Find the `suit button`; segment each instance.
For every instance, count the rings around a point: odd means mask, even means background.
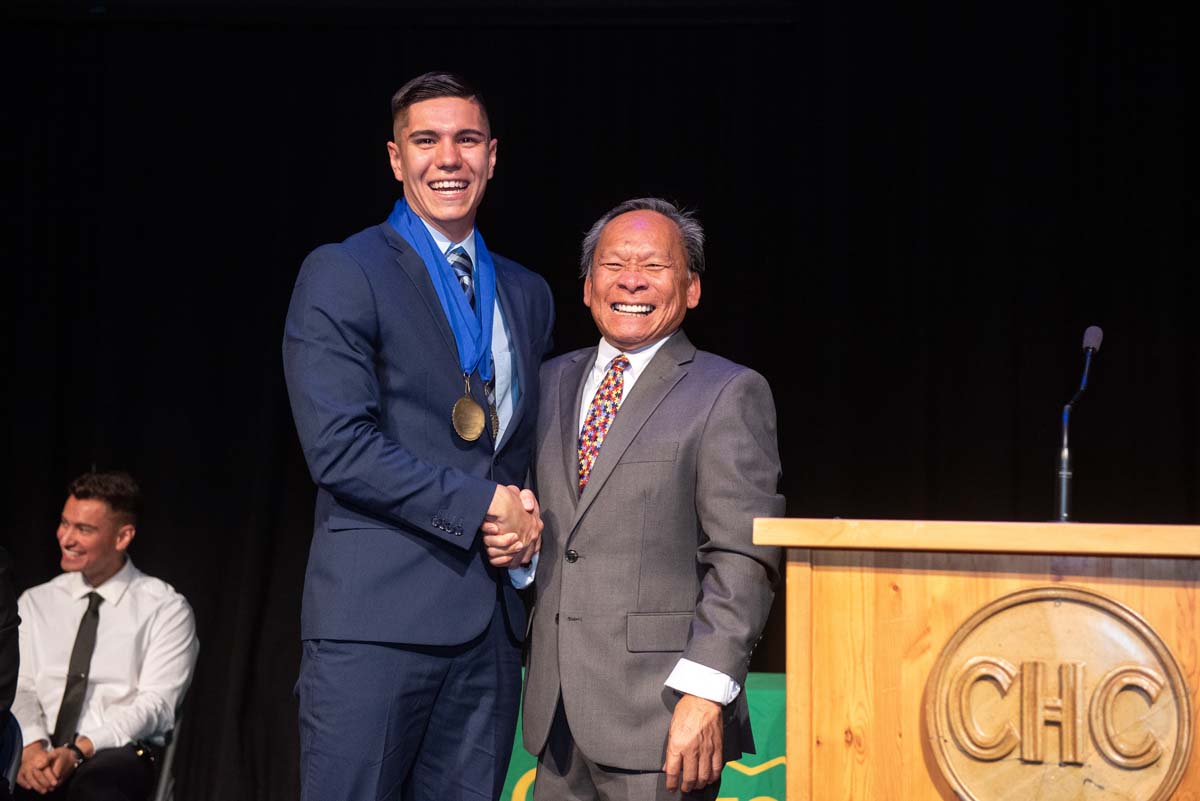
[[[574,563],[579,559],[579,554],[573,549],[568,549],[565,553],[566,560],[570,563]]]

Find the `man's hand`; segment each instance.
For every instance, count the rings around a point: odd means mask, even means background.
[[[70,748],[60,747],[50,753],[50,769],[54,775],[56,783],[60,785],[67,780],[76,769],[78,757]]]
[[[57,785],[59,780],[53,769],[55,752],[46,750],[45,745],[41,740],[25,746],[22,752],[21,764],[18,772],[17,781],[18,785],[26,789],[45,794],[53,790]]]
[[[540,516],[540,509],[532,492],[510,485],[498,486],[481,528],[484,544],[490,564],[497,567],[516,567],[526,563],[540,550],[540,537],[543,526]]]
[[[540,506],[533,492],[527,489],[521,489],[518,493],[524,510],[532,515],[536,522],[536,528],[531,539],[526,543],[524,548],[514,557],[510,566],[514,567],[527,565],[532,559],[534,555],[540,552],[541,542],[541,533],[545,525],[540,517]]]
[[[723,739],[722,706],[715,702],[684,693],[675,708],[668,734],[663,770],[666,775],[666,787],[669,792],[692,792],[719,780],[723,766]]]

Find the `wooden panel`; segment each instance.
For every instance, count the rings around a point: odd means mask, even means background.
[[[1200,557],[1200,526],[1126,525],[1062,523],[1012,523],[956,521],[867,520],[757,518],[754,523],[754,542],[761,544],[800,548],[946,551],[1148,556],[1177,556]]]
[[[787,641],[786,683],[787,798],[796,801],[814,801],[811,785],[812,767],[812,751],[810,737],[812,722],[812,653],[809,647],[811,643],[812,617],[808,612],[811,608],[812,594],[810,550],[789,550],[786,576],[788,609],[786,619]]]
[[[1200,681],[1197,635],[1200,630],[1200,562],[1186,559],[1152,559],[1061,556],[799,550],[789,553],[788,579],[802,584],[794,594],[789,583],[788,728],[789,798],[829,801],[865,801],[902,798],[906,801],[952,801],[956,796],[941,778],[921,726],[925,683],[944,644],[968,616],[1000,596],[1032,586],[1065,583],[1101,593],[1138,611],[1172,650],[1191,689],[1193,719],[1200,708],[1196,694]],[[1200,748],[1196,748],[1175,799],[1200,799]],[[795,778],[793,772],[807,765],[808,777]],[[808,632],[796,619],[812,622]]]

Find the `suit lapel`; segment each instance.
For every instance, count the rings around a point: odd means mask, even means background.
[[[572,500],[578,501],[578,449],[579,427],[578,419],[585,379],[596,359],[597,348],[591,348],[577,354],[569,364],[565,366],[558,384],[559,399],[558,411],[561,427],[561,438],[566,478]]]
[[[457,373],[461,376],[461,365],[455,338],[438,295],[423,259],[407,241],[385,222],[381,225],[386,239],[395,252],[396,261],[403,272],[412,282],[442,336]],[[523,354],[522,349],[514,346],[517,336],[525,337],[523,320],[519,326],[514,326],[513,319],[519,316],[513,313],[508,315],[509,329],[513,336],[510,346],[517,354]],[[472,381],[470,394],[486,413],[488,407],[485,390],[480,381]],[[485,425],[483,435],[492,445],[494,451],[496,443],[492,439],[490,426]],[[513,307],[509,301],[511,295],[505,290],[504,295],[506,300],[505,311]],[[514,416],[507,430],[512,430],[517,414],[514,409]]]
[[[572,533],[610,476],[618,462],[652,414],[671,390],[687,373],[687,365],[695,355],[695,349],[681,330],[673,335],[648,364],[627,398],[623,400],[601,446],[584,491],[579,499],[571,525]]]
[[[515,431],[529,403],[529,394],[528,389],[532,383],[529,378],[540,366],[531,363],[531,354],[528,347],[530,340],[526,316],[518,313],[513,281],[497,262],[497,301],[509,333],[509,346],[514,358],[515,383],[518,389],[518,399],[505,431],[506,438],[511,438],[511,432]]]
[[[413,283],[418,295],[424,302],[430,315],[434,320],[451,355],[455,365],[459,364],[457,345],[438,296],[422,258],[386,221],[380,226],[389,245],[394,250],[397,264]]]

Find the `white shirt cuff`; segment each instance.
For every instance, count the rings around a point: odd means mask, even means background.
[[[736,699],[741,691],[741,686],[726,674],[687,659],[681,658],[666,680],[665,685],[682,693],[693,695],[726,705]]]
[[[91,731],[80,731],[77,735],[87,737],[93,744],[95,751],[106,749],[119,747],[125,744],[119,741],[115,733],[111,731],[107,725],[98,729]]]
[[[22,729],[23,741],[22,747],[26,746],[39,741],[44,741],[49,743],[50,739],[50,734],[42,727],[36,727],[38,728]]]
[[[534,554],[530,563],[526,566],[521,566],[508,569],[510,581],[516,589],[524,589],[530,586],[533,582],[535,578],[537,564],[540,554]]]

